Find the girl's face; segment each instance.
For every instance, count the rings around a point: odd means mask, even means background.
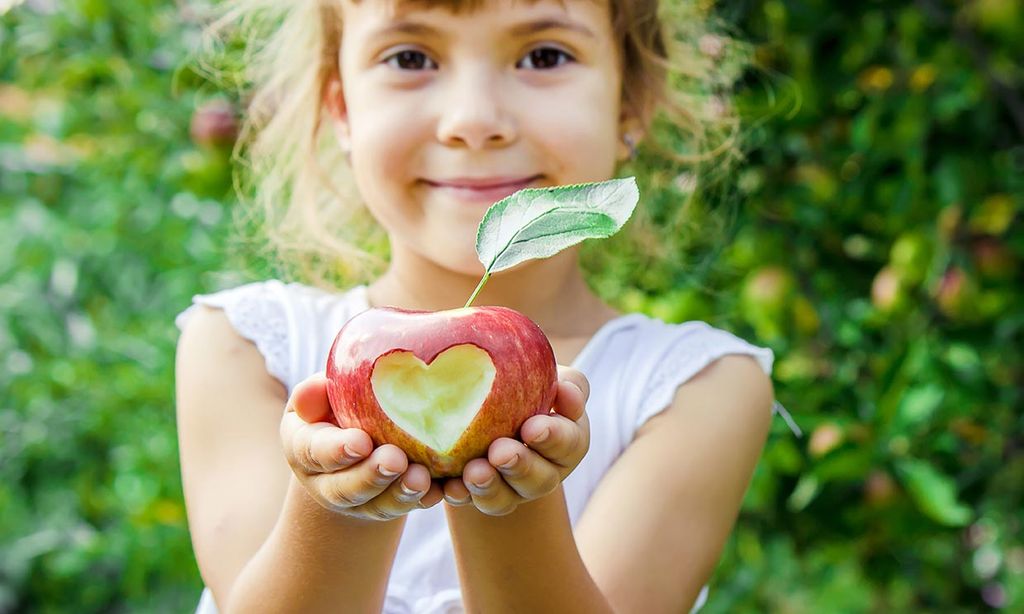
[[[409,250],[450,270],[477,277],[483,273],[475,252],[476,229],[487,207],[520,188],[606,180],[614,175],[616,163],[628,154],[621,140],[625,118],[620,117],[620,64],[606,3],[586,0],[523,2],[492,0],[476,11],[456,15],[445,8],[411,8],[416,2],[391,2],[342,0],[343,27],[340,63],[340,84],[334,82],[327,100],[341,145],[350,151],[352,169],[360,192],[371,212],[389,233],[393,250]]]

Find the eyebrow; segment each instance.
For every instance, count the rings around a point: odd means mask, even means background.
[[[520,36],[550,30],[563,29],[573,31],[595,39],[595,33],[584,25],[553,18],[547,18],[523,23],[508,29],[511,35]],[[425,24],[407,21],[401,21],[392,25],[381,28],[373,32],[371,37],[374,38],[397,33],[402,33],[416,35],[425,35],[438,34],[440,30]]]

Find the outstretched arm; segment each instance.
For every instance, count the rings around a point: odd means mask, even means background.
[[[252,343],[238,336],[222,312],[203,307],[189,322],[180,339],[177,357],[177,418],[183,479],[190,531],[199,568],[221,612],[380,612],[387,582],[405,518],[385,522],[367,521],[336,514],[319,505],[296,480],[284,456],[279,431],[287,398],[283,387],[266,372],[262,356]]]
[[[678,613],[690,610],[702,585],[710,578],[735,519],[768,435],[773,394],[770,380],[750,357],[726,355],[679,388],[671,406],[647,422],[600,483],[573,532],[561,487],[543,497],[520,505],[505,516],[488,516],[473,506],[447,508],[466,608],[470,612],[609,612]],[[494,466],[517,453],[530,459],[528,449],[515,449],[507,439],[493,443],[488,459]],[[581,435],[570,427],[551,432],[550,449],[568,446]],[[512,496],[503,482],[490,496],[496,510],[501,508],[500,498]],[[524,442],[537,435],[535,427],[523,425]],[[589,434],[582,408],[580,421],[568,421]]]

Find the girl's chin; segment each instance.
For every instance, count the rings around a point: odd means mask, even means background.
[[[447,267],[452,271],[465,276],[473,278],[481,278],[484,274],[484,266],[475,258],[471,261],[458,261]]]
[[[441,267],[449,272],[478,279],[482,277],[485,271],[484,267],[479,260],[475,252],[475,246],[471,248],[469,252],[456,253],[452,251],[448,251],[445,253],[439,253],[431,250],[429,246],[426,246],[426,251],[423,255],[428,258],[436,265]]]
[[[452,260],[447,264],[442,265],[449,270],[478,280],[483,277],[485,270],[483,265],[476,256],[475,251],[472,260]],[[521,271],[537,263],[537,260],[528,260],[498,273],[495,275],[502,276]],[[493,282],[494,276],[491,277]]]

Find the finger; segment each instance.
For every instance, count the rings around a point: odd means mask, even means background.
[[[282,446],[289,464],[297,471],[305,475],[311,475],[336,470],[336,468],[328,469],[324,463],[333,464],[340,461],[342,443],[346,443],[352,435],[346,435],[344,442],[336,442],[337,434],[332,432],[340,429],[326,423],[307,424],[293,412],[288,412],[282,418],[281,430]],[[353,459],[348,466],[359,459]],[[331,446],[337,446],[333,451]]]
[[[561,466],[550,461],[537,453],[516,442],[519,447],[511,454],[500,446],[494,446],[489,450],[488,461],[497,468],[504,483],[522,499],[533,500],[545,496],[555,490],[562,480]]]
[[[589,399],[590,391],[589,379],[579,370],[572,367],[558,365],[558,377],[559,381],[569,381],[576,385],[577,388],[583,392],[585,401]]]
[[[430,483],[428,471],[421,465],[410,465],[404,474],[393,481],[381,494],[350,510],[350,515],[381,521],[397,519],[407,514],[412,510],[419,508],[419,501],[426,493]]]
[[[313,476],[313,480],[323,499],[337,508],[346,509],[362,505],[384,492],[408,467],[407,456],[398,448],[390,444],[386,444],[375,449],[371,455],[359,463],[345,470],[332,473],[325,473]]]
[[[589,382],[583,373],[572,367],[558,366],[558,390],[555,402],[555,411],[574,420],[579,418],[579,414],[589,398],[590,390]]]
[[[557,392],[553,407],[556,413],[573,421],[578,420],[585,410],[586,402],[586,394],[573,383],[569,381],[560,381],[557,388]]]
[[[309,440],[309,456],[321,468],[321,472],[331,472],[348,467],[363,459],[373,451],[373,444],[368,434],[359,429],[344,429],[323,423],[318,423],[306,426],[312,431]]]
[[[419,507],[419,503],[431,488],[432,484],[429,472],[423,465],[414,464],[409,466],[406,472],[392,483],[382,497],[376,498],[381,500],[381,504],[398,514],[402,514]]]
[[[293,411],[307,423],[326,422],[335,422],[327,394],[327,380],[325,374],[317,373],[302,381],[294,387],[289,399],[287,411]]]
[[[419,506],[424,509],[428,509],[441,502],[444,498],[444,492],[443,487],[438,481],[432,481],[431,486],[427,493],[419,502]]]
[[[572,468],[581,460],[589,448],[590,439],[589,418],[584,411],[576,422],[562,415],[534,416],[527,420],[520,429],[520,437],[527,446],[549,461],[564,468]],[[512,456],[511,452],[498,449],[496,457],[500,464]]]
[[[471,504],[472,500],[471,493],[465,485],[461,477],[457,478],[447,479],[442,487],[444,500],[451,506],[460,507]]]
[[[282,447],[289,465],[297,472],[307,475],[321,473],[323,469],[312,452],[311,443],[315,432],[332,426],[326,423],[307,424],[294,412],[287,412],[282,417],[280,428]]]
[[[463,474],[463,484],[471,494],[474,506],[485,514],[493,516],[502,516],[512,512],[522,502],[522,498],[502,477],[485,459],[474,459],[467,464]]]

